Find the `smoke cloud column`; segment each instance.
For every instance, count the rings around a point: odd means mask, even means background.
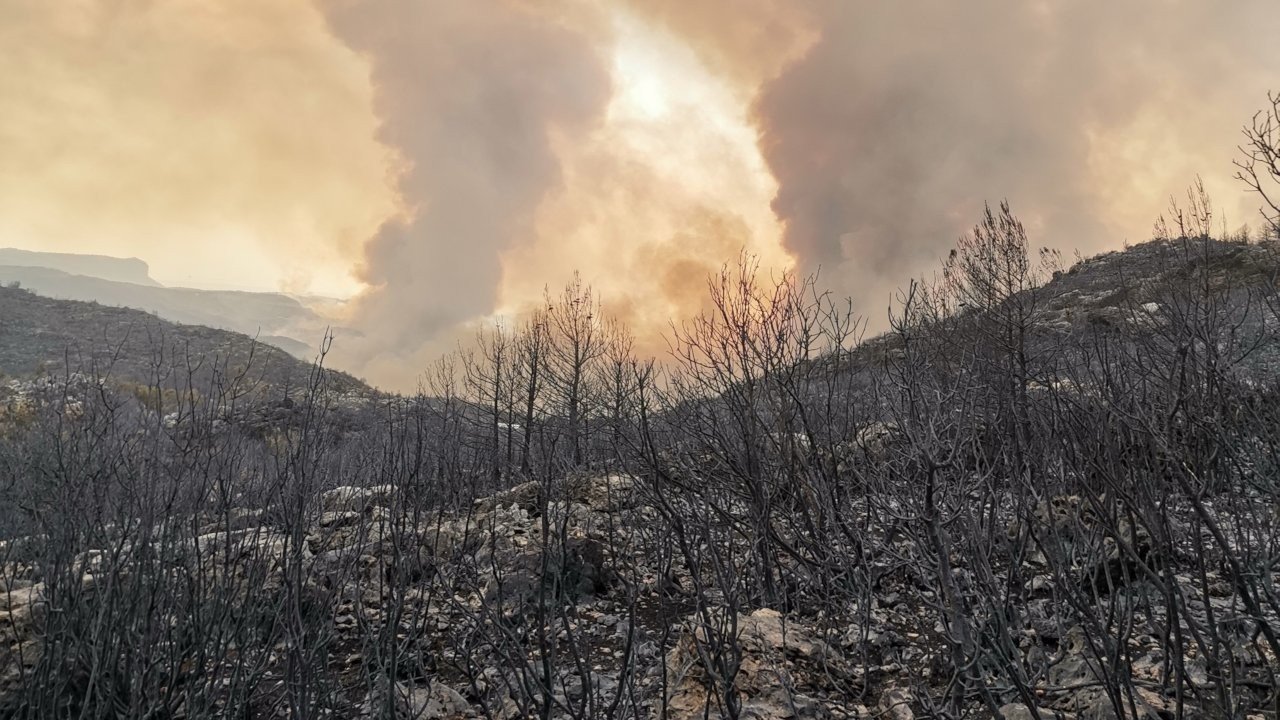
[[[352,324],[366,335],[338,346],[360,357],[338,359],[381,383],[404,387],[475,322],[494,314],[518,314],[577,270],[598,290],[608,312],[624,317],[657,349],[659,331],[699,310],[705,297],[704,277],[745,250],[759,254],[770,269],[822,270],[822,284],[853,299],[874,331],[883,328],[892,293],[912,277],[931,272],[988,203],[1008,198],[1038,244],[1083,254],[1144,240],[1167,201],[1201,174],[1234,228],[1254,215],[1231,175],[1239,129],[1266,96],[1280,48],[1242,41],[1253,28],[1280,21],[1280,7],[1269,0],[1245,0],[1227,5],[1190,0],[1151,3],[916,0],[892,3],[863,0],[586,0],[455,2],[443,0],[318,0],[334,35],[370,65],[379,141],[400,157],[394,181],[404,210],[366,244],[360,276],[369,288],[356,302]]]
[[[554,134],[584,134],[595,124],[609,96],[610,82],[602,59],[580,24],[592,22],[588,12],[567,3],[467,2],[407,0],[388,2],[327,0],[321,4],[337,37],[370,59],[375,111],[381,120],[378,139],[398,152],[401,162],[396,185],[405,207],[403,215],[386,222],[366,246],[361,279],[371,287],[358,301],[352,322],[366,337],[339,344],[339,351],[366,355],[358,361],[371,376],[404,384],[420,373],[433,350],[423,344],[493,310],[501,275],[500,253],[510,243],[533,232],[534,215],[541,198],[559,183],[559,163],[550,143]]]
[[[1009,198],[1039,245],[1089,252],[1147,239],[1152,222],[1174,192],[1179,194],[1202,173],[1233,228],[1256,217],[1230,176],[1239,129],[1264,99],[1280,60],[1275,44],[1251,41],[1256,29],[1280,23],[1280,6],[1269,0],[1218,3],[1196,0],[1170,0],[1154,3],[912,0],[908,2],[755,0],[748,5],[756,23],[713,22],[713,17],[736,18],[739,4],[716,0],[682,3],[655,0],[655,16],[699,47],[706,59],[730,71],[755,68],[780,38],[812,37],[806,49],[759,85],[753,109],[762,153],[780,188],[771,206],[785,226],[785,245],[808,271],[821,265],[824,281],[853,296],[876,326],[894,288],[932,267],[980,214],[983,202]]]

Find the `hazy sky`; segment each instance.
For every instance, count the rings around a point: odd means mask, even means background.
[[[704,275],[745,249],[760,255],[767,269],[823,267],[823,280],[880,320],[892,288],[931,268],[989,201],[1008,197],[1039,243],[1087,253],[1143,240],[1168,199],[1202,174],[1233,227],[1255,220],[1253,203],[1230,179],[1240,128],[1279,85],[1280,51],[1256,30],[1280,23],[1275,0],[1196,1],[858,0],[0,0],[0,246],[141,256],[162,283],[292,290],[357,297],[348,320],[367,336],[344,360],[374,381],[408,385],[427,359],[478,317],[517,312],[578,269],[600,290],[608,309],[631,320],[648,338],[701,305]]]

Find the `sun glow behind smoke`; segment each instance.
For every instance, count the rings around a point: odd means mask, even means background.
[[[891,292],[913,275],[931,270],[988,201],[1008,197],[1039,243],[1091,252],[1144,238],[1167,199],[1202,174],[1230,226],[1256,220],[1256,202],[1230,181],[1237,132],[1274,82],[1276,44],[1239,42],[1280,13],[1274,0],[1177,4],[1161,14],[1127,3],[1038,4],[800,0],[491,0],[170,0],[163,2],[0,0],[0,64],[12,69],[0,79],[0,245],[141,256],[166,283],[268,287],[356,296],[336,323],[360,331],[343,366],[387,386],[412,387],[425,365],[490,316],[518,315],[580,271],[612,313],[631,323],[650,349],[663,349],[657,333],[704,307],[707,276],[745,251],[758,256],[765,271],[823,268],[823,288],[850,295],[875,328]]]
[[[539,208],[536,237],[506,252],[500,305],[504,314],[515,314],[538,301],[547,285],[553,290],[576,270],[600,292],[606,311],[628,321],[645,345],[658,347],[658,336],[672,321],[695,314],[705,300],[705,277],[744,251],[758,257],[766,272],[787,269],[794,263],[781,246],[781,228],[768,205],[777,188],[758,150],[748,111],[750,96],[711,74],[687,44],[620,11],[613,17],[612,97],[598,127],[587,137],[558,137],[554,144],[562,163],[563,183]]]

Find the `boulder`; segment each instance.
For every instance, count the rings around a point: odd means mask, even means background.
[[[249,529],[261,526],[264,520],[264,513],[262,509],[242,507],[234,507],[220,515],[214,515],[206,518],[207,522],[200,528],[199,534],[207,534],[219,531],[229,531]]]
[[[34,667],[39,658],[40,644],[37,638],[37,626],[42,622],[47,610],[44,600],[44,584],[37,584],[0,594],[0,693],[14,689],[20,685],[25,674]]]
[[[788,622],[775,610],[762,609],[737,618],[738,638],[741,658],[733,684],[740,704],[740,718],[771,719],[831,718],[831,708],[841,704],[830,705],[821,699],[831,689],[826,685],[834,678],[847,678],[849,674],[843,658],[815,633],[802,625]],[[684,632],[665,660],[672,683],[666,701],[667,717],[674,720],[721,716],[724,693],[715,680],[716,672],[705,667],[699,647],[708,637],[705,628],[687,622]]]
[[[538,481],[528,481],[506,490],[484,498],[477,499],[474,504],[474,510],[477,515],[483,515],[500,508],[509,508],[514,506],[534,515],[540,514],[544,499],[543,484]]]
[[[384,507],[374,506],[362,511],[350,510],[330,511],[323,513],[316,527],[309,532],[306,538],[307,548],[315,554],[356,545],[368,545],[380,542],[385,537],[390,521],[389,513]]]
[[[875,461],[884,460],[893,443],[901,436],[898,426],[894,423],[877,421],[859,429],[854,438],[855,445],[864,451],[868,459]]]
[[[393,720],[452,720],[466,717],[471,706],[460,693],[443,683],[433,682],[423,688],[404,682],[396,682],[390,685],[384,680],[366,698],[364,705],[364,714],[369,717],[385,717],[389,706]]]
[[[567,480],[565,489],[566,499],[573,503],[579,503],[597,512],[611,513],[634,508],[639,500],[639,482],[630,475],[613,474],[601,476],[581,476]]]
[[[442,683],[432,682],[428,687],[407,687],[402,683],[397,683],[397,687],[401,692],[401,699],[407,712],[407,717],[416,720],[443,720],[463,717],[471,707],[464,697],[456,690]]]
[[[914,720],[915,716],[911,706],[914,699],[910,692],[902,688],[895,687],[886,691],[881,695],[880,704],[884,717],[893,720]]]
[[[345,511],[366,512],[375,507],[389,507],[393,504],[396,494],[396,489],[392,484],[367,487],[341,486],[325,492],[321,495],[321,507],[324,512]]]
[[[1054,566],[1072,571],[1081,586],[1103,592],[1131,581],[1140,571],[1137,564],[1156,561],[1152,539],[1146,527],[1124,516],[1108,519],[1100,516],[1094,503],[1077,495],[1063,495],[1036,503],[1028,520],[1011,523],[1008,529],[1009,537],[1017,537],[1028,525],[1039,552],[1031,559],[1043,567]],[[1097,504],[1106,505],[1108,499],[1104,496],[1099,498]]]
[[[498,565],[498,572],[488,569],[483,595],[486,601],[500,601],[504,611],[520,612],[543,591],[556,601],[577,600],[607,591],[613,582],[613,572],[609,564],[608,548],[598,540],[584,537],[569,537],[561,544],[557,541],[544,551],[542,543],[530,543]]]

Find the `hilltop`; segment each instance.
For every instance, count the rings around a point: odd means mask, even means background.
[[[91,302],[146,311],[173,322],[213,327],[259,337],[304,360],[312,359],[318,350],[318,341],[327,333],[353,337],[357,333],[341,328],[332,328],[332,323],[317,312],[317,306],[332,309],[337,301],[324,298],[297,297],[282,293],[200,289],[164,286],[151,278],[146,263],[138,259],[88,255],[34,252],[0,248],[0,285],[14,285],[52,298]]]
[[[161,285],[151,278],[148,264],[139,258],[123,258],[101,255],[31,251],[12,248],[0,248],[0,266],[8,266],[12,268],[46,268],[73,275],[99,278],[110,281],[156,287]]]
[[[206,386],[216,369],[252,367],[254,375],[270,387],[304,389],[312,372],[312,365],[264,341],[237,332],[165,320],[143,310],[47,297],[20,288],[0,286],[0,373],[20,380],[44,374],[56,376],[74,372],[90,372],[133,383]],[[373,395],[369,386],[344,373],[325,370],[336,391]]]

